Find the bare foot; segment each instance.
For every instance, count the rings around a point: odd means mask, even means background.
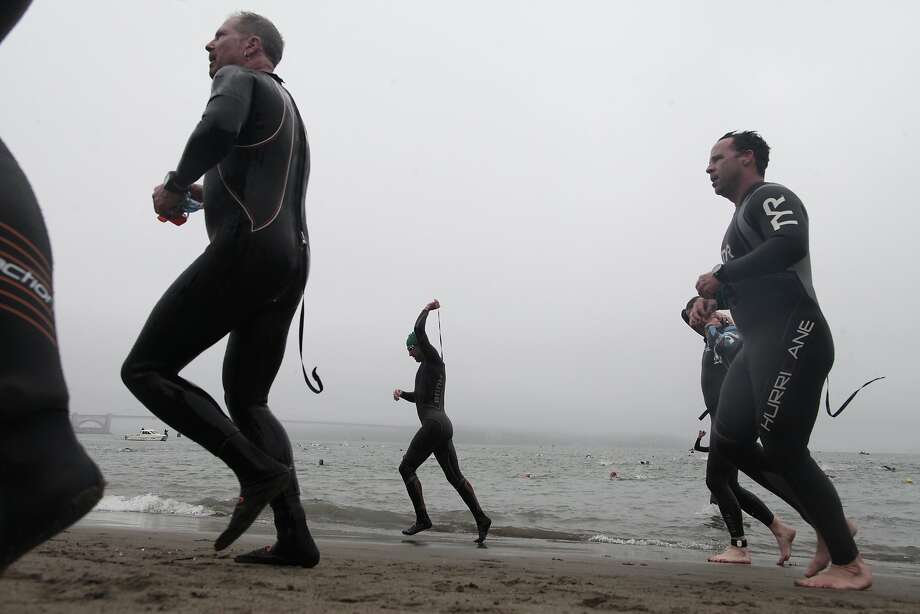
[[[734,546],[729,546],[720,554],[712,556],[707,559],[709,562],[733,564],[751,564],[751,558],[749,553],[746,548],[741,548]]]
[[[817,588],[828,588],[840,590],[864,590],[872,586],[872,573],[870,567],[858,556],[848,565],[832,565],[826,570],[810,578],[796,580],[795,584],[800,587]]]
[[[807,568],[804,575],[807,578],[813,577],[828,566],[831,561],[830,554],[824,539],[817,533],[817,545],[815,554],[811,562]],[[857,526],[851,520],[846,520],[852,536],[856,535],[858,530]]]
[[[780,554],[779,558],[776,564],[782,567],[786,561],[788,561],[791,555],[791,546],[796,536],[796,530],[783,522],[775,516],[773,521],[768,527],[773,534],[777,542],[779,548]]]

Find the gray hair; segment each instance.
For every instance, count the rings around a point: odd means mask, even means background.
[[[284,41],[279,31],[271,21],[264,17],[252,12],[241,11],[233,15],[236,20],[235,28],[239,33],[252,36],[257,36],[261,41],[262,48],[265,54],[274,66],[278,65],[283,57]]]

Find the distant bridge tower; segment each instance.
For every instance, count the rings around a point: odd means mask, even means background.
[[[95,434],[111,434],[111,414],[97,415],[90,415],[73,413],[71,416],[71,423],[76,433]]]

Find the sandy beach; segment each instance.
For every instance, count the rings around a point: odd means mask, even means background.
[[[0,613],[62,612],[73,613],[106,612],[365,612],[388,611],[443,612],[714,612],[838,612],[843,610],[895,613],[920,612],[920,578],[877,567],[875,587],[863,593],[846,593],[795,588],[792,581],[803,573],[801,565],[779,568],[761,556],[752,567],[720,566],[692,560],[675,560],[669,553],[637,549],[593,548],[589,545],[499,538],[484,549],[456,536],[432,533],[410,540],[398,535],[355,537],[319,534],[318,540],[324,560],[313,570],[239,565],[231,556],[268,543],[267,535],[248,534],[223,554],[210,549],[214,534],[80,526],[62,534],[23,558],[0,578]]]

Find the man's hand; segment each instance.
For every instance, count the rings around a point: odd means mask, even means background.
[[[155,186],[152,197],[154,211],[162,221],[171,221],[177,225],[181,225],[185,220],[179,206],[184,197],[182,194],[175,193],[167,191],[162,184]]]
[[[399,388],[393,390],[393,397],[394,401],[399,401],[401,397],[402,392]]]
[[[696,286],[696,290],[701,297],[710,299],[715,297],[722,285],[722,283],[711,273],[706,273],[699,276]]]
[[[440,308],[440,304],[438,300],[434,298],[434,300],[427,304],[425,308],[427,311],[436,310]]]
[[[698,433],[698,438],[701,439],[706,435],[706,431],[704,430],[700,430]]]
[[[689,315],[690,322],[691,326],[698,326],[706,323],[716,310],[718,305],[714,299],[702,299],[694,302]]]

